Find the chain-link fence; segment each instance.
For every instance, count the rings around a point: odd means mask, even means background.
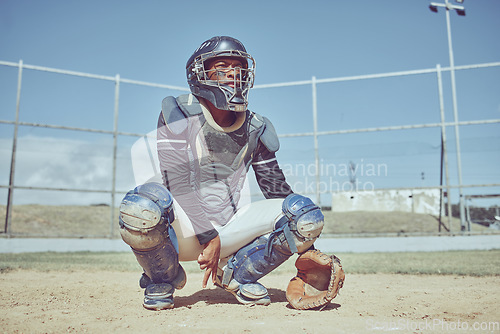
[[[282,147],[278,156],[288,181],[296,191],[310,196],[338,220],[355,218],[361,212],[398,212],[402,221],[402,212],[431,214],[437,220],[430,230],[409,228],[405,232],[452,232],[473,230],[465,213],[465,201],[475,195],[499,193],[498,145],[494,140],[500,120],[495,113],[474,111],[474,102],[489,93],[474,76],[478,73],[497,79],[500,62],[455,67],[458,84],[466,88],[458,95],[459,102],[464,101],[465,118],[445,107],[450,97],[446,75],[451,69],[438,66],[427,69],[324,79],[313,77],[309,80],[254,86],[251,98],[256,111],[270,117],[277,128]],[[91,74],[25,64],[0,61],[2,94],[0,127],[2,131],[0,185],[5,236],[33,236],[116,237],[117,204],[125,192],[134,186],[129,149],[135,141],[154,129],[159,103],[164,96],[188,92],[187,88],[108,76]],[[348,233],[369,233],[376,223],[370,222],[368,227],[341,226],[337,231]],[[455,201],[461,209],[458,223],[452,223],[452,206]],[[399,232],[399,227],[385,229],[380,232]],[[255,187],[251,187],[253,196],[259,199]],[[358,221],[367,221],[364,215]]]

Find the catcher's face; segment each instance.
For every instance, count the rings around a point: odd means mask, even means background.
[[[220,85],[225,85],[233,88],[241,86],[242,78],[245,78],[247,70],[246,66],[239,58],[229,57],[219,57],[210,59],[205,62],[205,72],[208,80],[216,81]]]

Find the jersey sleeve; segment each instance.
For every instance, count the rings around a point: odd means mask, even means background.
[[[275,153],[266,148],[266,146],[259,142],[256,153],[252,162],[252,167],[255,173],[258,184],[263,194],[266,199],[275,198],[284,198],[293,192],[291,187],[287,182],[283,173],[277,161]]]
[[[192,159],[188,156],[192,153],[189,151],[188,142],[187,127],[182,131],[172,131],[165,121],[161,112],[160,115],[157,130],[157,147],[159,162],[164,185],[169,189],[175,199],[186,213],[192,224],[197,237],[200,244],[204,244],[216,237],[218,233],[208,219],[204,211],[199,209],[199,199],[196,193],[195,183],[192,179]],[[187,122],[186,118],[177,122]],[[179,123],[176,127],[179,128]]]

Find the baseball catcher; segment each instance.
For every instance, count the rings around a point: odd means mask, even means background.
[[[319,207],[308,198],[293,192],[278,164],[275,153],[279,150],[278,137],[270,120],[248,109],[248,93],[254,82],[255,61],[239,40],[225,36],[216,36],[202,43],[193,53],[186,64],[187,80],[192,93],[176,97],[168,96],[163,100],[154,138],[156,148],[148,150],[148,141],[138,141],[132,150],[137,187],[126,194],[121,204],[119,220],[122,239],[130,246],[143,270],[139,283],[144,290],[143,307],[153,310],[174,308],[174,292],[186,284],[186,274],[179,261],[197,261],[204,274],[201,287],[206,287],[208,280],[235,296],[240,303],[252,305],[268,305],[271,301],[266,288],[258,281],[285,261],[295,253],[307,255],[323,229],[324,217]],[[250,166],[254,171],[258,185],[265,199],[257,202],[244,203],[241,199]],[[312,287],[316,285],[307,274],[307,265],[299,269],[299,274]],[[340,263],[334,261],[335,276],[341,271]],[[336,277],[337,287],[341,286],[340,276]]]

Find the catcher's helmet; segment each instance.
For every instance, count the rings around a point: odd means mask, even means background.
[[[236,39],[226,36],[216,36],[204,42],[196,49],[187,62],[186,67],[187,80],[191,90],[194,95],[204,98],[209,101],[218,109],[233,111],[246,111],[248,104],[247,98],[249,89],[253,86],[255,66],[255,62],[251,55],[247,53],[243,44]],[[244,68],[235,68],[239,75],[234,75],[234,88],[218,80],[209,80],[210,73],[207,70],[205,62],[215,57],[225,57],[238,58],[242,63]]]

